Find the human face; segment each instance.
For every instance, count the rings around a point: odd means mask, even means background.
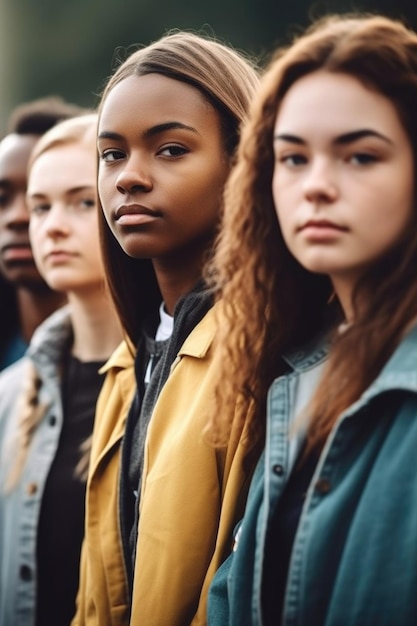
[[[198,90],[182,82],[157,74],[150,74],[143,76],[130,76],[116,85],[103,103],[98,133],[99,167],[98,185],[100,199],[108,225],[124,251],[131,257],[153,259],[156,268],[162,265],[172,271],[179,265],[187,264],[191,271],[199,264],[207,246],[212,239],[218,219],[222,191],[229,167],[222,139],[219,114],[202,96]]]
[[[275,163],[273,177],[273,197],[283,236],[290,251],[299,262],[310,271],[329,275],[339,296],[343,300],[342,291],[350,295],[357,281],[367,268],[386,253],[399,240],[411,219],[414,195],[414,158],[411,144],[394,106],[386,97],[366,87],[351,75],[317,71],[298,80],[289,90],[283,99],[276,118],[274,133]]]
[[[101,260],[98,228],[96,182],[96,157],[94,145],[81,143],[52,147],[42,154],[35,160],[29,173],[27,199],[30,215],[30,237],[35,260],[41,273],[51,288],[65,293],[92,294],[95,287],[102,288],[104,273]]]
[[[29,215],[26,203],[27,167],[30,154],[39,137],[35,135],[21,135],[13,133],[5,137],[0,143],[0,271],[8,281],[16,285],[34,286],[44,284],[35,265],[30,245],[28,232],[29,222]]]

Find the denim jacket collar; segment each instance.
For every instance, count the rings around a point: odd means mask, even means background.
[[[389,359],[379,374],[358,400],[348,408],[342,417],[348,417],[356,413],[359,409],[368,404],[377,397],[385,393],[395,391],[406,391],[417,394],[417,325],[406,334]]]

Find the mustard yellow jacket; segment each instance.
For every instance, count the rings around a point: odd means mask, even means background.
[[[127,580],[124,565],[123,551],[119,534],[118,491],[119,459],[124,426],[135,388],[134,361],[126,343],[122,342],[101,370],[106,375],[97,404],[86,496],[86,519],[85,534],[81,557],[80,578],[76,613],[71,626],[91,625],[110,626],[123,626],[129,623]]]
[[[233,432],[228,447],[218,450],[204,440],[203,432],[206,425],[207,409],[212,401],[214,363],[212,346],[215,332],[214,310],[210,310],[184,342],[156,404],[147,433],[132,603],[130,626],[201,626],[206,624],[206,601],[208,586],[215,571],[230,552],[233,529],[242,514],[253,466],[247,463],[247,449],[239,433]],[[113,434],[111,424],[100,418],[95,435],[94,451],[87,497],[87,530],[86,541],[88,586],[81,580],[79,609],[83,606],[82,616],[76,624],[127,625],[126,581],[118,523],[117,490],[120,439],[126,414],[126,405],[121,401],[123,417],[113,415]],[[100,400],[106,407],[105,390]],[[133,392],[129,389],[125,396],[130,400]],[[96,528],[94,536],[89,530],[92,526]],[[133,375],[129,368],[129,382]],[[112,388],[104,387],[112,395]]]

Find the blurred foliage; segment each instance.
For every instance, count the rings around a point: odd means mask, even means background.
[[[171,29],[190,29],[211,34],[257,57],[264,63],[272,50],[310,22],[310,18],[329,12],[341,12],[353,10],[378,11],[403,19],[412,27],[417,28],[417,0],[396,0],[394,7],[392,0],[320,0],[312,3],[308,0],[168,0],[1,0],[0,59],[0,78],[7,83],[2,89],[3,96],[0,108],[0,124],[4,128],[5,120],[12,107],[21,102],[52,93],[60,94],[69,100],[87,106],[95,106],[104,83],[113,70],[117,51],[123,55],[125,50],[134,44],[146,45]]]

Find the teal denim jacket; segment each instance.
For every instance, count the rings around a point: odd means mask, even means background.
[[[401,343],[377,378],[355,403],[342,414],[326,442],[307,493],[294,543],[288,575],[282,626],[415,626],[417,622],[417,329],[413,328]],[[217,573],[211,585],[208,606],[208,626],[263,626],[261,596],[264,551],[268,527],[291,470],[291,461],[288,431],[291,414],[291,386],[305,374],[307,364],[316,358],[318,364],[323,357],[323,347],[318,347],[305,356],[300,354],[291,361],[293,372],[274,381],[268,395],[266,448],[254,474],[244,517],[237,532],[235,550]]]

